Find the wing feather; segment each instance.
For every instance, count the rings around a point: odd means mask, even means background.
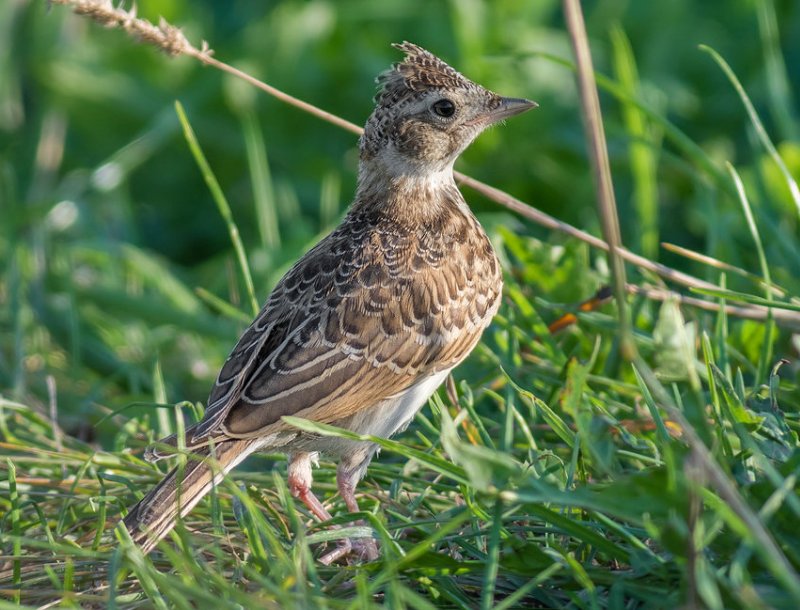
[[[424,377],[456,365],[471,351],[497,308],[502,281],[497,263],[475,255],[475,251],[493,253],[475,219],[458,213],[479,230],[421,236],[367,216],[352,215],[305,256],[281,280],[258,317],[245,332],[224,365],[210,397],[206,417],[195,429],[194,438],[221,433],[238,438],[259,436],[280,425],[283,415],[296,415],[331,424],[407,389]],[[472,234],[483,240],[476,244],[463,237]]]

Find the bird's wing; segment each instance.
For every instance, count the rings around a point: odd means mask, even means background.
[[[379,230],[367,219],[351,218],[302,258],[278,284],[261,313],[243,335],[223,367],[210,396],[205,418],[194,430],[194,439],[220,433],[243,438],[259,435],[286,415],[295,415],[321,422],[334,422],[401,392],[429,374],[455,366],[471,351],[496,310],[501,286],[497,264],[488,242],[479,244],[488,251],[476,253],[474,244],[457,241],[462,232],[449,237],[439,235],[415,236],[398,229]],[[481,282],[479,277],[495,277],[495,282]]]

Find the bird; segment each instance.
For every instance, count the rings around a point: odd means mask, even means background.
[[[225,362],[210,393],[202,420],[186,429],[182,444],[190,456],[182,467],[174,468],[126,514],[123,521],[134,542],[147,554],[234,467],[255,452],[284,453],[288,456],[287,481],[290,492],[322,523],[333,517],[312,491],[312,469],[321,454],[337,462],[337,488],[349,512],[359,511],[355,489],[379,447],[375,443],[312,434],[294,427],[282,417],[292,416],[343,428],[356,433],[387,438],[405,429],[448,375],[472,351],[499,308],[504,276],[491,242],[454,183],[453,162],[485,128],[537,106],[534,101],[501,96],[473,82],[427,50],[408,41],[393,45],[404,57],[378,76],[374,107],[359,141],[359,169],[355,196],[338,227],[302,256],[275,286],[257,317],[242,335]],[[374,539],[345,539],[319,559],[327,566],[357,551],[359,560],[373,561],[380,556]],[[154,461],[176,454],[179,443],[174,434],[148,449],[146,459]]]

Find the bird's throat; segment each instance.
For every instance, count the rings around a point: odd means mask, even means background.
[[[454,181],[452,165],[440,169],[420,170],[398,172],[395,167],[388,167],[377,162],[362,162],[359,173],[359,182],[352,210],[371,209],[380,209],[386,213],[408,221],[424,223],[445,211],[452,212],[457,210],[463,213],[470,213]]]

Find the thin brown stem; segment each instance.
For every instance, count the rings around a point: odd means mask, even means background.
[[[305,112],[353,133],[359,135],[363,132],[363,128],[353,123],[288,94],[257,79],[242,71],[216,59],[207,53],[193,49],[188,54],[196,58],[205,64],[216,68],[242,79],[279,100],[293,106]]]
[[[503,191],[456,171],[456,178],[460,184],[467,186],[491,200],[544,227],[561,232],[601,250],[608,251],[609,247],[605,241],[593,235],[555,218],[535,208]],[[621,257],[640,268],[654,273],[670,281],[690,287],[695,287],[718,290],[719,286],[653,261],[619,246],[616,250]]]
[[[629,293],[643,296],[648,299],[656,301],[662,301],[673,299],[683,305],[707,311],[717,312],[723,310],[730,316],[757,321],[765,321],[767,312],[765,307],[757,306],[745,306],[724,304],[688,296],[666,289],[628,284],[626,289]],[[793,311],[778,309],[772,309],[772,316],[776,323],[790,330],[800,332],[800,317]]]
[[[766,282],[762,277],[730,264],[707,255],[667,242],[662,242],[661,245],[664,249],[689,259],[722,271],[726,271],[747,279],[763,288],[768,290],[777,297],[786,297],[786,290],[772,283]]]
[[[632,361],[637,354],[626,306],[626,275],[623,259],[619,251],[621,244],[621,235],[598,94],[595,82],[593,65],[582,11],[579,0],[564,0],[563,6],[574,54],[576,59],[577,77],[582,112],[597,195],[598,208],[603,234],[608,245],[608,257],[619,316],[620,352],[625,360]]]

